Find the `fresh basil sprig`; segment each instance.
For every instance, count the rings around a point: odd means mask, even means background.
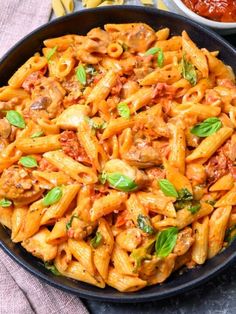
[[[58,270],[55,265],[50,263],[51,262],[45,262],[44,265],[45,268],[51,271],[54,275],[58,276],[62,275],[61,274]]]
[[[157,54],[157,63],[159,67],[163,67],[164,61],[164,54],[162,49],[157,47],[154,47],[150,48],[150,49],[146,51],[144,55],[146,56],[153,55]]]
[[[51,58],[55,53],[58,47],[56,46],[52,48],[48,53],[46,57],[49,62]]]
[[[62,189],[60,187],[56,187],[54,188],[47,193],[45,197],[44,197],[42,201],[44,206],[47,206],[52,205],[58,202],[61,198],[63,194]]]
[[[178,232],[178,229],[175,227],[171,227],[169,228],[164,230],[158,233],[155,245],[156,255],[160,258],[164,258],[168,256],[172,251],[176,244]]]
[[[92,238],[90,242],[93,247],[94,248],[96,249],[102,242],[103,238],[102,234],[100,232],[96,232],[96,236],[95,234],[94,238]]]
[[[7,110],[6,118],[10,124],[19,128],[24,129],[26,125],[24,119],[20,113],[14,110],[9,110],[8,112]]]
[[[70,219],[68,223],[66,224],[66,228],[67,232],[72,226],[72,223],[75,218],[79,219],[79,216],[77,214],[73,214]]]
[[[192,85],[196,85],[197,83],[197,73],[195,69],[195,68],[192,63],[187,60],[185,55],[183,55],[180,65],[181,65],[181,71],[183,78],[184,78],[189,81]]]
[[[201,206],[199,201],[192,201],[191,205],[186,208],[193,214],[195,214],[200,210]]]
[[[151,223],[150,220],[148,216],[146,216],[139,214],[137,220],[138,227],[143,231],[148,234],[153,234],[154,232],[154,230],[152,226],[151,227]]]
[[[36,138],[40,137],[44,135],[44,132],[43,131],[39,131],[34,133],[31,135],[31,138]]]
[[[154,244],[156,240],[155,237],[150,238],[152,239],[147,240],[147,243],[140,247],[133,250],[130,256],[134,259],[135,264],[134,273],[137,272],[138,268],[140,267],[143,260],[150,260],[152,259],[152,255],[151,254],[154,248]]]
[[[103,172],[99,175],[99,177],[98,178],[101,184],[105,184],[107,180],[107,173]]]
[[[33,168],[38,166],[38,164],[35,158],[31,156],[24,156],[25,157],[21,157],[19,160],[19,163],[25,167],[29,168]]]
[[[128,119],[130,118],[130,110],[128,105],[126,104],[128,103],[122,102],[118,104],[117,107],[118,112],[121,117]]]
[[[192,128],[190,132],[193,134],[198,136],[199,137],[206,137],[216,132],[222,127],[222,123],[220,119],[215,117],[211,117],[203,121],[202,123],[198,124]]]
[[[1,199],[0,202],[0,206],[5,208],[6,207],[10,207],[12,205],[12,201],[9,200],[4,198],[5,199]]]
[[[178,193],[178,200],[181,201],[189,201],[193,200],[193,196],[189,191],[187,188],[183,188],[179,190]]]
[[[162,179],[158,181],[160,188],[165,195],[168,196],[177,198],[178,196],[178,192],[176,190],[174,186],[169,180],[165,179]]]
[[[87,80],[86,73],[85,69],[83,65],[79,65],[79,67],[78,67],[76,72],[76,76],[78,80],[82,85],[86,85]]]
[[[96,129],[105,129],[107,126],[107,122],[103,121],[102,123],[98,123],[94,122],[94,120],[89,118],[87,115],[85,118],[85,120],[89,125],[91,128]]]
[[[108,174],[103,173],[103,177],[102,179],[104,183],[107,181],[111,187],[116,188],[114,189],[120,190],[126,192],[130,192],[136,190],[138,187],[138,185],[131,179],[129,177],[119,173],[106,173]]]

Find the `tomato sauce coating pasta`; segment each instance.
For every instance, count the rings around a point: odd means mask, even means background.
[[[8,85],[0,88],[0,223],[11,230],[11,240],[22,245],[24,249],[43,261],[46,267],[54,273],[103,288],[109,285],[122,292],[134,292],[147,286],[164,282],[173,272],[183,266],[191,267],[204,264],[207,258],[212,258],[234,239],[236,226],[236,92],[235,77],[232,69],[217,58],[217,53],[197,46],[184,30],[181,35],[170,37],[170,30],[166,28],[156,31],[144,23],[110,24],[90,30],[86,36],[73,34],[45,40],[43,49],[24,63],[9,80]]]

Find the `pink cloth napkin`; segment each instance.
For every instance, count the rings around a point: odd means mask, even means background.
[[[36,313],[40,314],[53,313],[87,314],[88,312],[78,297],[66,293],[47,285],[36,278],[19,266],[13,261],[0,249],[0,314],[27,314]],[[0,58],[10,47],[27,34],[42,24],[48,22],[51,12],[51,0],[0,0]]]
[[[58,314],[89,314],[80,300],[76,296],[68,294],[52,287],[39,280],[14,262],[0,248],[0,314],[30,314],[34,313],[41,314],[53,313]]]
[[[51,0],[0,0],[0,57],[19,40],[39,26],[47,22],[49,19],[51,12]]]

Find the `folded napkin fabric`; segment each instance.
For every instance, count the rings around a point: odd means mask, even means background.
[[[66,313],[71,314],[87,314],[88,312],[80,300],[80,299],[73,295],[71,295],[52,287],[41,281],[26,271],[16,263],[0,249],[0,314],[27,314],[36,313],[40,314],[53,313],[62,314]],[[51,13],[51,0],[0,0],[0,58],[19,40],[39,26],[49,21]]]
[[[46,284],[35,277],[25,270],[11,259],[1,248],[0,251],[0,313],[3,314],[33,314],[31,313],[44,314],[88,314],[88,312],[80,300],[80,299],[75,296],[59,290]]]
[[[49,0],[0,0],[0,59],[2,55],[18,41],[39,26],[45,23],[49,20],[51,13],[51,1]]]

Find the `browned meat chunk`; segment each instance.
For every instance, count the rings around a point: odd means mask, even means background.
[[[12,200],[15,202],[26,204],[31,202],[36,199],[42,194],[43,190],[40,189],[36,181],[28,170],[22,168],[18,166],[12,166],[4,170],[0,179],[0,197],[4,197]]]
[[[167,148],[166,143],[158,142],[153,142],[153,145],[145,141],[139,140],[141,141],[137,141],[136,145],[133,145],[127,153],[122,156],[130,165],[135,166],[139,168],[147,168],[160,165],[162,164],[163,157],[167,157],[167,151],[169,151],[169,145]]]
[[[146,168],[161,164],[162,162],[158,151],[157,151],[151,146],[145,145],[147,146],[142,147],[138,146],[132,146],[130,150],[123,156],[124,158],[130,165],[135,166],[139,168]]]
[[[194,239],[192,235],[192,230],[190,227],[186,227],[186,228],[179,232],[178,235],[177,241],[174,249],[173,253],[177,254],[179,256],[185,254],[189,249],[192,245],[194,241]]]
[[[133,23],[131,24],[108,24],[105,26],[105,30],[109,33],[113,39],[114,40],[119,40],[121,41],[135,52],[145,52],[151,45],[156,39],[156,36],[154,30],[149,26],[143,23]]]
[[[211,157],[206,165],[206,170],[207,178],[210,183],[214,183],[215,182],[220,178],[230,172],[234,177],[235,179],[236,177],[236,167],[235,163],[236,155],[236,136],[232,136],[232,138],[226,142],[224,146],[217,150],[217,152]]]
[[[12,98],[11,100],[7,101],[0,101],[0,110],[13,110],[18,103],[19,103],[19,99],[16,97]]]
[[[32,91],[32,97],[33,101],[31,104],[31,110],[44,110],[48,113],[50,118],[55,118],[57,114],[61,112],[61,106],[63,99],[65,95],[65,91],[59,82],[51,78],[47,78],[43,77],[38,81],[38,83]]]
[[[0,137],[5,138],[3,139],[7,139],[10,136],[11,132],[12,131],[11,126],[7,119],[5,118],[1,119],[0,120]]]

